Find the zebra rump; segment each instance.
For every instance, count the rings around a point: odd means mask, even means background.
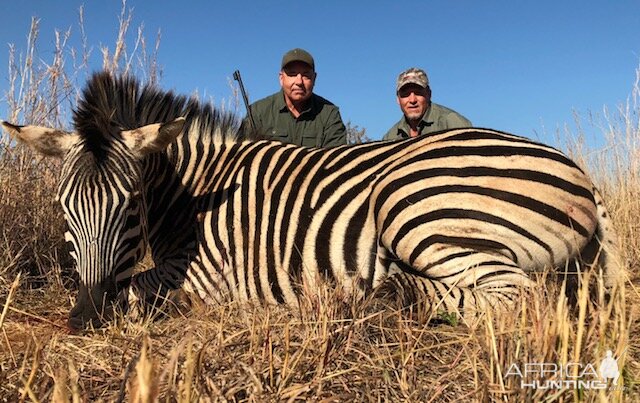
[[[570,159],[554,148],[503,132],[477,128],[454,129],[407,140],[371,143],[325,149],[308,148],[272,141],[237,137],[236,117],[196,101],[138,83],[134,78],[98,73],[90,79],[74,114],[74,133],[37,126],[17,126],[3,122],[5,129],[43,154],[64,158],[58,195],[69,227],[68,237],[81,279],[80,294],[68,321],[73,328],[99,324],[117,298],[150,304],[181,288],[212,304],[229,299],[252,300],[297,305],[300,293],[316,290],[319,282],[329,281],[349,292],[363,296],[377,289],[399,296],[404,303],[415,303],[469,317],[488,309],[513,305],[522,289],[533,285],[530,274],[547,268],[575,271],[575,262],[598,267],[609,290],[618,284],[622,276],[616,237],[603,202],[588,176]],[[155,268],[134,275],[134,267],[150,246]]]

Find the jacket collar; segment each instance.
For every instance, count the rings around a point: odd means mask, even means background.
[[[430,119],[433,104],[431,103],[423,115],[418,125],[418,135],[421,135],[424,127],[428,127],[432,125],[434,121]],[[410,127],[404,114],[398,127],[401,133],[402,137],[408,138],[410,131]]]

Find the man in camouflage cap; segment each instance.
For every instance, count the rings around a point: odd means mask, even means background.
[[[269,139],[305,146],[320,147],[328,147],[346,144],[346,130],[341,118],[338,107],[327,100],[313,93],[316,77],[315,62],[311,54],[303,49],[296,48],[286,52],[283,56],[279,73],[280,91],[253,103],[250,108],[255,124],[255,129],[259,135]],[[241,136],[249,130],[250,126],[249,118],[245,118],[240,129]]]
[[[404,115],[384,136],[382,140],[388,140],[413,137],[441,130],[455,128],[472,127],[471,122],[460,114],[446,107],[431,102],[431,91],[427,75],[423,70],[416,68],[409,68],[398,76],[396,88],[397,101]]]

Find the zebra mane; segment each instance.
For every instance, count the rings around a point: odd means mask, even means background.
[[[85,141],[85,147],[99,158],[105,153],[113,139],[114,132],[118,130],[129,130],[153,123],[165,123],[180,117],[186,118],[184,133],[190,133],[190,135],[215,137],[222,142],[238,141],[238,118],[232,113],[218,110],[210,103],[204,103],[193,97],[188,98],[184,96],[175,94],[171,91],[165,91],[152,84],[141,85],[134,77],[126,75],[115,76],[107,72],[100,72],[92,75],[85,87],[72,118],[77,132]]]

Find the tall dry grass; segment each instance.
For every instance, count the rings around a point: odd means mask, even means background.
[[[106,328],[72,335],[64,324],[74,296],[70,264],[62,245],[63,219],[54,200],[57,163],[40,159],[2,134],[0,162],[0,307],[0,400],[7,401],[219,401],[311,400],[326,401],[599,401],[638,400],[638,363],[637,278],[640,250],[638,243],[639,191],[639,84],[637,79],[627,104],[604,115],[598,127],[607,146],[600,150],[588,150],[579,133],[568,133],[568,152],[592,173],[607,200],[629,262],[629,280],[624,290],[607,302],[602,294],[596,304],[580,289],[577,306],[569,308],[561,292],[540,277],[540,286],[507,315],[483,317],[467,328],[453,322],[433,326],[394,310],[372,313],[365,303],[346,302],[339,290],[324,288],[316,297],[305,296],[299,310],[232,303],[209,308],[190,300],[176,306],[170,316],[157,320],[146,318],[135,320],[118,315]],[[7,120],[65,127],[91,60],[91,50],[81,28],[82,47],[73,51],[67,46],[71,31],[55,32],[56,51],[52,60],[42,64],[37,53],[38,23],[35,19],[22,57],[11,47],[10,85],[6,98],[10,112]],[[608,348],[613,351],[623,372],[620,388],[597,391],[581,389],[546,390],[521,388],[517,378],[505,374],[513,363],[599,364]],[[140,30],[127,48],[131,17],[124,4],[114,48],[100,49],[104,69],[132,71],[150,81],[158,81],[157,45],[148,53]]]

